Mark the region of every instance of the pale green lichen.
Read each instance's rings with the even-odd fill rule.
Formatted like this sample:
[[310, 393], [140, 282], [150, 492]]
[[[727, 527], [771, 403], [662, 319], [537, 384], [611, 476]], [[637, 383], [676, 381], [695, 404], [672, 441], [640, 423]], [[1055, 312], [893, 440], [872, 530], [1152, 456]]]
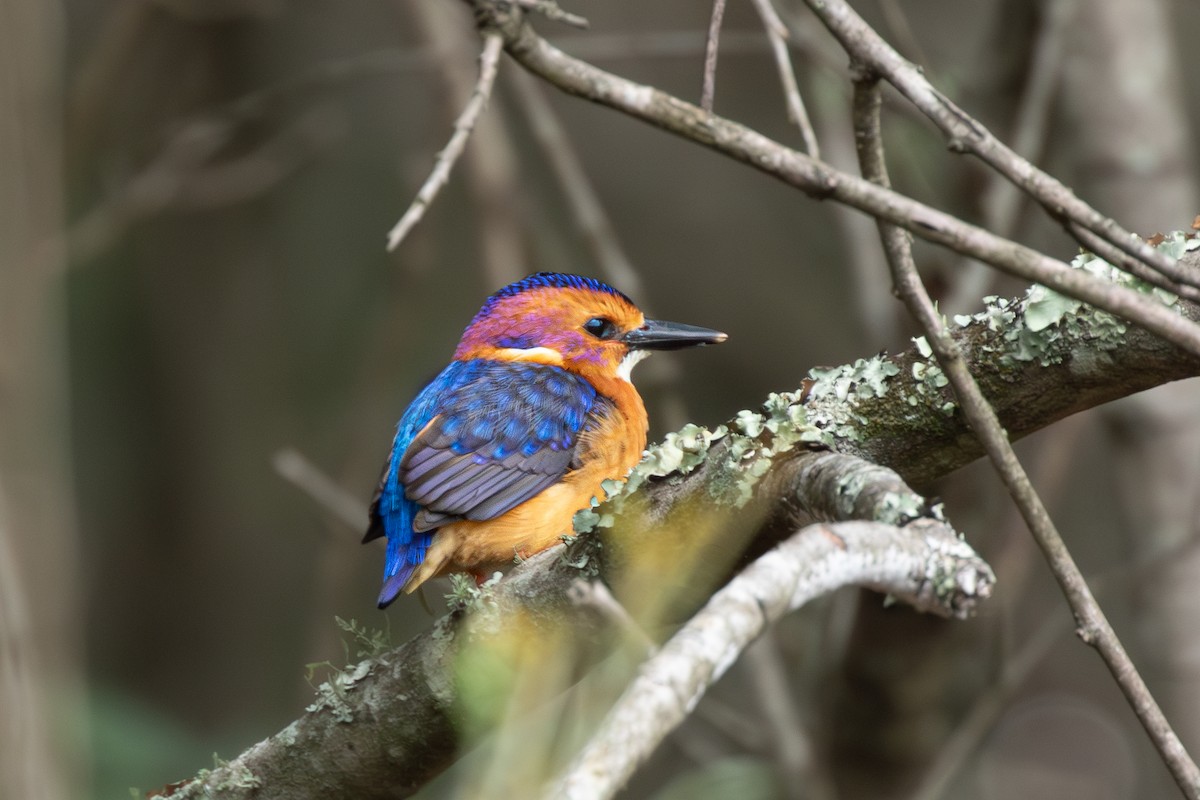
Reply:
[[823, 433], [823, 442], [832, 446], [834, 437], [858, 442], [862, 437], [861, 429], [869, 420], [855, 411], [860, 401], [886, 396], [891, 379], [900, 373], [900, 368], [882, 354], [869, 359], [859, 359], [854, 364], [831, 368], [813, 368], [807, 375], [813, 382], [809, 392], [807, 422]]
[[676, 432], [668, 433], [662, 442], [649, 448], [628, 479], [626, 491], [633, 491], [648, 477], [663, 477], [674, 474], [686, 474], [704, 462], [710, 445], [727, 434], [728, 429], [723, 425], [712, 431], [696, 424], [688, 424]]
[[912, 492], [887, 492], [883, 498], [876, 521], [897, 526], [901, 526], [913, 520], [926, 516], [927, 510], [925, 499]]
[[[1014, 302], [995, 297], [986, 297], [984, 310], [973, 315], [957, 315], [954, 322], [963, 327], [975, 323], [985, 323], [989, 331], [998, 335], [997, 340], [983, 345], [983, 351], [998, 354], [1001, 367], [1014, 367], [1023, 363], [1036, 363], [1043, 366], [1062, 363], [1073, 354], [1074, 344], [1085, 340], [1093, 351], [1104, 352], [1118, 349], [1124, 344], [1128, 326], [1124, 319], [1036, 283], [1028, 288], [1024, 297]], [[1147, 295], [1167, 306], [1177, 305], [1178, 297], [1114, 266], [1092, 253], [1082, 252], [1072, 260], [1071, 266], [1090, 273], [1106, 281]], [[1200, 247], [1200, 241], [1181, 231], [1167, 236], [1155, 247], [1173, 259]]]
[[346, 700], [343, 687], [338, 683], [339, 676], [335, 675], [330, 681], [326, 681], [317, 687], [317, 699], [305, 708], [307, 712], [315, 713], [327, 708], [332, 713], [336, 721], [340, 723], [351, 723], [354, 719], [353, 709]]
[[634, 492], [648, 479], [687, 474], [704, 462], [712, 443], [728, 435], [728, 428], [723, 425], [712, 430], [690, 423], [678, 431], [667, 434], [663, 441], [648, 448], [640, 461], [631, 471], [624, 482], [613, 480], [603, 481], [602, 486], [607, 496], [605, 503], [594, 497], [590, 508], [579, 511], [573, 516], [573, 530], [577, 536], [597, 529], [612, 527], [621, 507], [623, 498]]
[[718, 502], [741, 508], [753, 498], [755, 485], [770, 469], [777, 457], [791, 450], [799, 443], [824, 444], [825, 434], [816, 426], [809, 423], [808, 415], [799, 393], [771, 393], [759, 412], [744, 410], [738, 413], [729, 431], [724, 469], [714, 474], [709, 486], [709, 494]]
[[490, 578], [481, 585], [477, 585], [473, 577], [465, 574], [453, 574], [449, 576], [450, 584], [450, 590], [444, 597], [451, 612], [477, 612], [488, 606], [495, 606], [495, 596], [494, 589], [503, 575], [499, 572], [495, 572]]
[[[381, 655], [391, 650], [392, 646], [389, 627], [378, 629], [359, 623], [353, 618], [348, 620], [335, 616], [335, 623], [341, 631], [350, 635], [355, 645], [353, 660], [371, 659]], [[342, 642], [347, 664], [351, 661], [351, 646], [344, 638]], [[389, 619], [385, 614], [384, 619], [386, 624]]]
[[285, 747], [290, 747], [295, 745], [298, 740], [299, 734], [299, 726], [298, 722], [294, 721], [281, 731], [275, 738], [279, 743]]

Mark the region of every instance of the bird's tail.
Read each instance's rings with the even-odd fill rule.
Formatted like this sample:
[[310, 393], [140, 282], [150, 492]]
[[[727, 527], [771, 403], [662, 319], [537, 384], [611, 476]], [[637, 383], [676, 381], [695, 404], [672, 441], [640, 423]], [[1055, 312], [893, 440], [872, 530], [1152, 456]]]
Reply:
[[402, 564], [397, 572], [386, 579], [383, 586], [378, 599], [378, 608], [384, 609], [394, 601], [404, 588], [418, 565], [407, 563]]

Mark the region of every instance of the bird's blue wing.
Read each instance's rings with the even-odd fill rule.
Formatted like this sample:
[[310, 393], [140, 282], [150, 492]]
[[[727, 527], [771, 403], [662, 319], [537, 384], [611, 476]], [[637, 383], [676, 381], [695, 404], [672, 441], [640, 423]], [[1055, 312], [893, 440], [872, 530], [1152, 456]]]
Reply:
[[366, 537], [388, 535], [388, 552], [381, 608], [394, 598], [423, 559], [437, 527], [459, 519], [484, 520], [497, 517], [558, 481], [571, 467], [579, 435], [598, 406], [606, 403], [586, 380], [557, 367], [529, 363], [475, 360], [451, 364], [423, 390], [402, 418], [372, 511], [372, 526]]

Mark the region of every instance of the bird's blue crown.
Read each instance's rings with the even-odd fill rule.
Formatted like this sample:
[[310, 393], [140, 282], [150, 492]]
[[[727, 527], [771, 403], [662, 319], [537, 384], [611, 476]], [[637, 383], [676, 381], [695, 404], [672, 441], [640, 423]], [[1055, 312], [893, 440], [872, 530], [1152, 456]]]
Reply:
[[633, 301], [620, 291], [594, 278], [571, 274], [552, 272], [538, 272], [506, 286], [497, 291], [489, 297], [475, 319], [486, 317], [495, 306], [505, 299], [531, 290], [547, 288], [589, 290], [618, 297], [633, 305]]

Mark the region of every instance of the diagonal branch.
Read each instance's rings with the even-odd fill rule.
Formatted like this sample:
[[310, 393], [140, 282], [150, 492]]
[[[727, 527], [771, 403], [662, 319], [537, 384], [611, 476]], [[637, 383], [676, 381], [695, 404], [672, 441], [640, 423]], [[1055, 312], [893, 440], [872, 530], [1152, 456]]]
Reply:
[[712, 113], [715, 95], [716, 72], [718, 59], [719, 41], [726, 4], [726, 0], [714, 0], [706, 45], [700, 106], [708, 113]]
[[801, 94], [788, 48], [789, 31], [772, 4], [772, 0], [752, 0], [762, 20], [768, 38], [784, 92], [789, 120], [799, 128], [805, 145], [805, 149], [809, 156], [816, 159], [821, 157], [816, 135]]
[[903, 528], [874, 522], [846, 522], [809, 525], [752, 564], [724, 587], [652, 658], [646, 662], [600, 727], [563, 776], [544, 794], [548, 798], [611, 798], [666, 735], [679, 725], [707, 690], [770, 624], [813, 600], [846, 586], [863, 586], [883, 592], [923, 610], [947, 616], [966, 617], [977, 601], [989, 597], [994, 578], [990, 569], [946, 523], [924, 520]]

